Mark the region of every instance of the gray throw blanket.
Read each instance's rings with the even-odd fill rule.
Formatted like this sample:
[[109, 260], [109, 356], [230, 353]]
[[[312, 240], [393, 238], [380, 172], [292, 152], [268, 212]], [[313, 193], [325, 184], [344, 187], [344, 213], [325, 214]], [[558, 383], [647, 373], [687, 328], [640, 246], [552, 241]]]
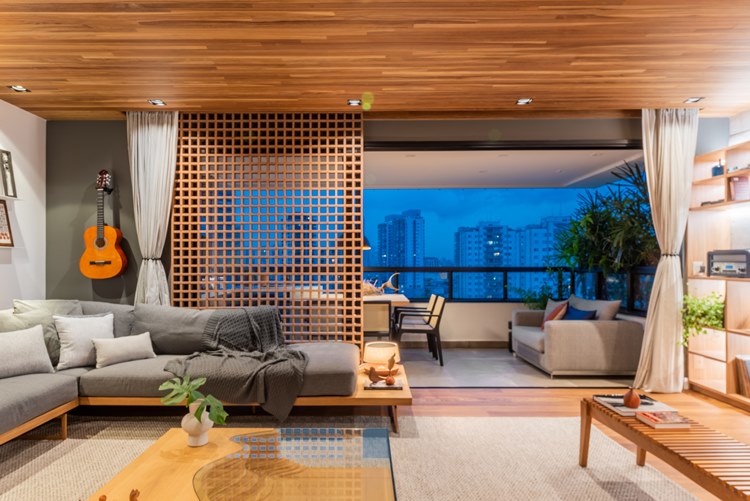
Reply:
[[203, 337], [204, 352], [195, 353], [184, 359], [169, 360], [164, 369], [179, 377], [207, 377], [207, 384], [199, 390], [230, 403], [259, 403], [262, 408], [281, 421], [285, 420], [302, 388], [304, 371], [308, 362], [307, 354], [286, 348], [278, 309], [270, 307], [255, 307], [227, 310], [217, 310], [211, 316], [204, 330]]

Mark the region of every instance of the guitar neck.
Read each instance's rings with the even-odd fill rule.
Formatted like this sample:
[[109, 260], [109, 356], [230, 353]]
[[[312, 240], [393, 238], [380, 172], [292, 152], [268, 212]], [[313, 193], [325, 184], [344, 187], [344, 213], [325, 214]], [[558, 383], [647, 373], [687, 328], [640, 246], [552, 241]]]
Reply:
[[97, 193], [97, 239], [104, 239], [104, 190], [98, 188]]

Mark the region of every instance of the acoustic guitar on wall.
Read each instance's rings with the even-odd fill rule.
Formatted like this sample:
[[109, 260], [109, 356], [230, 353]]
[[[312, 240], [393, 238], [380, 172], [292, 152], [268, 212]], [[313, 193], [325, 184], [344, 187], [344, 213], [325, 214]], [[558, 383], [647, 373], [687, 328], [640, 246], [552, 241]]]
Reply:
[[97, 194], [97, 224], [86, 229], [84, 233], [85, 250], [79, 262], [79, 267], [82, 274], [91, 279], [105, 279], [115, 277], [123, 273], [127, 267], [127, 259], [120, 245], [122, 238], [122, 233], [120, 229], [109, 226], [104, 223], [104, 195], [112, 193], [112, 177], [105, 169], [98, 173], [96, 186]]

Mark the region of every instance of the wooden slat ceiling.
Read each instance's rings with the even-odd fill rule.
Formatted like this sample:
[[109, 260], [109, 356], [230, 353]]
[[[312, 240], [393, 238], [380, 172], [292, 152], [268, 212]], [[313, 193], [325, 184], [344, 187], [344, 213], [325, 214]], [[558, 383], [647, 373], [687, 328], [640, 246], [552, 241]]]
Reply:
[[[119, 119], [123, 110], [153, 109], [146, 99], [163, 98], [171, 109], [221, 111], [345, 111], [345, 99], [371, 92], [375, 97], [370, 117], [437, 116], [630, 116], [641, 108], [682, 106], [686, 97], [703, 96], [703, 116], [727, 116], [750, 108], [750, 3], [742, 0], [456, 1], [439, 0], [371, 1], [131, 1], [63, 0], [52, 2], [2, 0], [0, 10], [0, 98], [47, 119]], [[29, 94], [16, 94], [4, 86], [20, 83], [33, 91]], [[533, 97], [533, 104], [523, 108], [514, 105], [517, 97]]]

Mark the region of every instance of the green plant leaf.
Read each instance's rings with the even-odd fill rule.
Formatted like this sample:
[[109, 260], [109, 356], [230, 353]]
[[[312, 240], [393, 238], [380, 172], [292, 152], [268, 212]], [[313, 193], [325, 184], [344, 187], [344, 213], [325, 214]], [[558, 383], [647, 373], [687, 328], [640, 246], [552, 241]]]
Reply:
[[688, 295], [683, 296], [682, 318], [683, 326], [683, 333], [681, 343], [683, 346], [687, 346], [691, 336], [705, 334], [708, 328], [717, 329], [723, 329], [724, 323], [725, 304], [722, 297], [714, 291], [710, 294], [703, 297], [699, 297]]

